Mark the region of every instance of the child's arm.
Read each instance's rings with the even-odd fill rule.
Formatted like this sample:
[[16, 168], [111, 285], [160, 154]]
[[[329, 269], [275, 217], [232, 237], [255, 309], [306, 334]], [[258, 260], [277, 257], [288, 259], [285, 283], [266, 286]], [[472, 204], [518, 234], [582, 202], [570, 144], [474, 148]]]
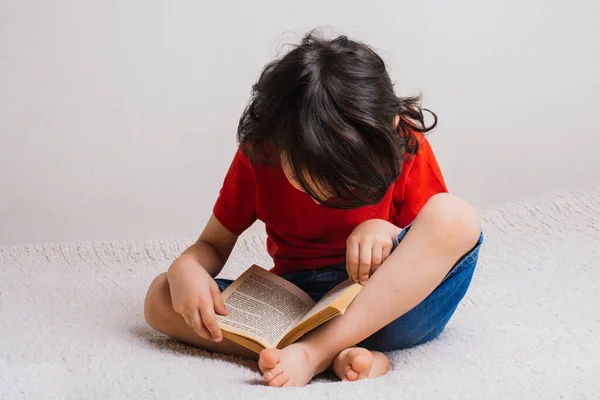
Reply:
[[218, 342], [222, 340], [223, 336], [216, 319], [216, 313], [226, 315], [227, 311], [222, 299], [219, 289], [213, 278], [220, 272], [228, 258], [237, 240], [237, 236], [227, 230], [213, 215], [210, 219], [198, 240], [178, 257], [172, 264], [167, 273], [173, 308], [200, 337]]
[[178, 258], [184, 260], [188, 259], [199, 264], [213, 277], [218, 275], [229, 257], [236, 243], [238, 236], [232, 233], [221, 224], [213, 214], [211, 216], [204, 230], [196, 242], [183, 252]]
[[366, 221], [357, 226], [347, 240], [347, 248], [346, 257], [348, 274], [354, 282], [365, 283], [389, 256], [393, 247], [395, 239], [404, 227], [411, 223], [432, 196], [448, 191], [439, 166], [429, 142], [422, 134], [418, 132], [417, 136], [420, 145], [419, 152], [404, 163], [401, 174], [394, 186], [393, 201], [389, 222], [382, 220], [372, 220]]

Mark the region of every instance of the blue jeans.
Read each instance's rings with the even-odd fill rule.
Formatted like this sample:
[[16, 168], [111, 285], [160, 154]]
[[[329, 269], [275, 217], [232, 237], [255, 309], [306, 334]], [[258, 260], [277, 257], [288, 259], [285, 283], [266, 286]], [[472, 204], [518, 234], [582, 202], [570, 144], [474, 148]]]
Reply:
[[[378, 351], [388, 351], [408, 348], [431, 341], [441, 333], [455, 311], [458, 305], [466, 293], [472, 278], [478, 258], [479, 250], [483, 240], [483, 233], [474, 248], [462, 257], [449, 272], [437, 288], [426, 298], [412, 309], [363, 341], [358, 346]], [[282, 277], [299, 287], [307, 293], [316, 301], [320, 299], [331, 289], [348, 278], [345, 265], [338, 265], [314, 270], [302, 270], [287, 274]], [[232, 281], [224, 279], [215, 279], [222, 292]], [[402, 231], [397, 238], [394, 249], [407, 233], [410, 226]]]

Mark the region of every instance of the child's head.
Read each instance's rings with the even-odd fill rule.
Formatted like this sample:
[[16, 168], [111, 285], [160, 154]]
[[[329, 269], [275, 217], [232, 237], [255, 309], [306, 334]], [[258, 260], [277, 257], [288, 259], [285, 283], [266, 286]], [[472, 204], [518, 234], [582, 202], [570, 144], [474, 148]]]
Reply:
[[307, 193], [317, 201], [336, 208], [353, 208], [378, 203], [399, 175], [404, 157], [416, 153], [419, 145], [412, 131], [428, 131], [434, 127], [425, 128], [418, 97], [401, 98], [396, 95], [384, 62], [369, 46], [342, 36], [329, 40], [312, 33], [282, 58], [267, 65], [253, 88], [251, 101], [240, 119], [238, 138], [242, 149], [251, 161], [273, 164], [280, 159], [286, 174], [297, 187]]

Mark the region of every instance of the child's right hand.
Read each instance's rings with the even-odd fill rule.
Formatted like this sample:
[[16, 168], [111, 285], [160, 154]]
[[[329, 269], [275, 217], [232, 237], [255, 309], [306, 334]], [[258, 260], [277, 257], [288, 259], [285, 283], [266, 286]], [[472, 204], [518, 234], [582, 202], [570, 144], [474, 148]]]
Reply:
[[220, 291], [216, 283], [206, 270], [194, 259], [182, 255], [172, 263], [167, 275], [170, 287], [173, 308], [199, 336], [205, 339], [220, 342], [223, 336], [217, 321], [215, 312], [224, 315], [228, 313], [221, 296]]

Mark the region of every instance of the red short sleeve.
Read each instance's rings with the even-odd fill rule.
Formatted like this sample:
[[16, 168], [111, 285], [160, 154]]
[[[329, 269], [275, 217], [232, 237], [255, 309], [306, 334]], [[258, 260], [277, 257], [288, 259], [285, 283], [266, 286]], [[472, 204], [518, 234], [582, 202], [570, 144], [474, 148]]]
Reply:
[[439, 193], [448, 192], [439, 166], [429, 143], [425, 137], [421, 134], [417, 134], [420, 145], [419, 152], [404, 163], [402, 172], [396, 183], [394, 188], [392, 214], [391, 219], [395, 225], [403, 228], [412, 222], [425, 204], [432, 196]]
[[242, 152], [238, 149], [230, 166], [225, 178], [217, 200], [213, 209], [213, 213], [218, 220], [231, 232], [236, 235], [240, 235], [256, 221], [256, 198], [255, 177], [250, 162]]

